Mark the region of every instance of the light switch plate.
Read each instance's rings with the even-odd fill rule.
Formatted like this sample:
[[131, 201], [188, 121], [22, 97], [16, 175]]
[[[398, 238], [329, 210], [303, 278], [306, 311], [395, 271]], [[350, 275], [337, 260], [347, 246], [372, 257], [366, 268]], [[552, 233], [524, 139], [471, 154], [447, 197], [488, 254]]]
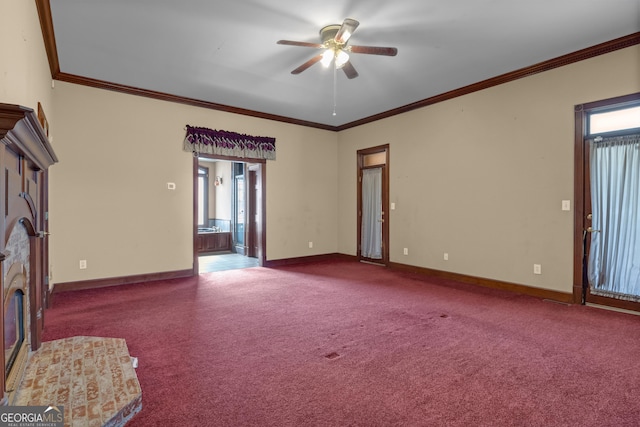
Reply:
[[570, 200], [562, 200], [562, 210], [565, 211], [570, 211], [571, 209], [571, 204]]

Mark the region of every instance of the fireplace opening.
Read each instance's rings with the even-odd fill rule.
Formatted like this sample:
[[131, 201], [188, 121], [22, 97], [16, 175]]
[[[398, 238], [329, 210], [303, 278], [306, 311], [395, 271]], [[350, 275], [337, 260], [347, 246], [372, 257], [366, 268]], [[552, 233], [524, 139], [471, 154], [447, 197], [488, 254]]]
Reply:
[[10, 267], [6, 277], [4, 296], [4, 322], [5, 374], [5, 388], [8, 404], [12, 404], [26, 368], [29, 352], [29, 318], [26, 270], [21, 262], [15, 262]]
[[17, 358], [25, 339], [24, 324], [24, 295], [21, 289], [16, 289], [8, 299], [8, 304], [4, 319], [4, 337], [5, 359], [5, 378], [7, 378]]

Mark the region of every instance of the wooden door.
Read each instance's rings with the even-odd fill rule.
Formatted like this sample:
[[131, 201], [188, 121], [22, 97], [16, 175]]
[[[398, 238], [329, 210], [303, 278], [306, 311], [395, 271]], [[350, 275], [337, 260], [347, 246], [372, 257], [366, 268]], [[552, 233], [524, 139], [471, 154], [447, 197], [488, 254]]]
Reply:
[[[358, 228], [357, 236], [358, 242], [357, 250], [359, 260], [387, 265], [389, 261], [389, 223], [388, 219], [389, 203], [389, 146], [385, 145], [358, 151]], [[379, 251], [374, 256], [370, 250], [363, 250], [363, 244], [367, 244], [367, 236], [363, 229], [363, 225], [370, 224], [378, 222], [380, 227], [375, 231], [381, 233]], [[373, 190], [367, 186], [364, 179], [365, 171], [373, 171], [380, 176], [380, 186]], [[380, 210], [374, 217], [370, 217], [370, 207], [363, 203], [370, 195], [379, 200]], [[375, 195], [365, 193], [368, 191], [376, 191]]]
[[590, 303], [632, 310], [640, 312], [640, 303], [628, 300], [593, 294], [589, 286], [588, 272], [592, 238], [593, 234], [602, 232], [593, 226], [591, 175], [591, 166], [589, 134], [589, 118], [591, 114], [634, 105], [640, 105], [640, 93], [576, 106], [575, 113], [575, 168], [575, 209], [574, 252], [574, 303]]
[[265, 200], [265, 191], [266, 163], [257, 163], [248, 165], [250, 182], [249, 190], [250, 234], [249, 256], [258, 258], [259, 265], [263, 265], [265, 260], [265, 240], [266, 242], [265, 231], [266, 227], [265, 222], [265, 215], [266, 211]]
[[257, 202], [258, 197], [257, 184], [257, 171], [249, 166], [247, 188], [248, 205], [247, 208], [247, 256], [252, 257], [257, 257], [258, 249], [258, 240], [257, 233], [258, 225]]

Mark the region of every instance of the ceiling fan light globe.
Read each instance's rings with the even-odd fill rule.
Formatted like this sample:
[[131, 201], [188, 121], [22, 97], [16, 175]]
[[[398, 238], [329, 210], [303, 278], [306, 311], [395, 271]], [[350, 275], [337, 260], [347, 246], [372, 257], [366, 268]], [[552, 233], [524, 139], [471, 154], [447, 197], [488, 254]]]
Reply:
[[335, 64], [338, 69], [343, 67], [349, 60], [349, 56], [344, 50], [340, 50], [335, 54], [336, 59]]
[[334, 54], [332, 50], [328, 49], [322, 54], [321, 64], [326, 68], [330, 65], [334, 57]]

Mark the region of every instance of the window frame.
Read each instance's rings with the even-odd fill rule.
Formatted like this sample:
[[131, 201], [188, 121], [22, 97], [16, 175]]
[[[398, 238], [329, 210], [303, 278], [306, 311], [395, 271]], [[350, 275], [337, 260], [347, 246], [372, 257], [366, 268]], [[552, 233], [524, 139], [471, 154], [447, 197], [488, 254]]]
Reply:
[[[202, 211], [202, 216], [205, 223], [199, 224], [198, 223], [198, 227], [209, 227], [209, 168], [204, 166], [198, 165], [198, 178], [203, 178], [202, 182], [204, 187], [202, 188], [203, 194], [203, 200], [201, 204], [198, 204], [198, 209]], [[198, 212], [198, 217], [200, 216], [200, 212]]]

